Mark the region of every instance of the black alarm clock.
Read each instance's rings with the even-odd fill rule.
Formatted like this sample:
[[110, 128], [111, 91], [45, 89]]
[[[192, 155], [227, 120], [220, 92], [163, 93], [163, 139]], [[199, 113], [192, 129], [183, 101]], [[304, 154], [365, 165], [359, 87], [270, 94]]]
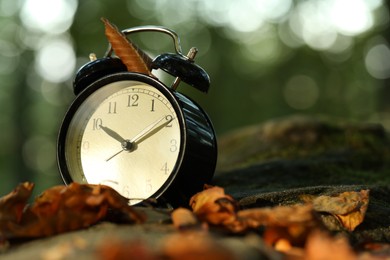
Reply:
[[167, 203], [174, 207], [188, 205], [189, 197], [203, 189], [204, 184], [209, 183], [213, 177], [217, 158], [217, 148], [216, 135], [211, 122], [204, 110], [192, 100], [175, 89], [181, 80], [201, 91], [207, 92], [210, 84], [209, 76], [203, 69], [194, 63], [193, 59], [197, 51], [193, 47], [187, 56], [181, 53], [180, 41], [176, 33], [167, 28], [154, 26], [141, 26], [121, 31], [126, 35], [131, 33], [148, 31], [164, 33], [172, 37], [174, 41], [175, 53], [163, 53], [153, 59], [152, 69], [160, 69], [176, 77], [176, 79], [170, 88], [153, 76], [129, 71], [119, 58], [113, 57], [110, 47], [105, 57], [91, 61], [79, 69], [74, 80], [74, 92], [76, 97], [66, 113], [59, 132], [57, 150], [57, 156], [60, 173], [66, 185], [72, 182], [95, 184], [103, 184], [111, 187], [128, 199], [130, 205], [138, 204], [146, 200], [155, 199], [159, 202]]

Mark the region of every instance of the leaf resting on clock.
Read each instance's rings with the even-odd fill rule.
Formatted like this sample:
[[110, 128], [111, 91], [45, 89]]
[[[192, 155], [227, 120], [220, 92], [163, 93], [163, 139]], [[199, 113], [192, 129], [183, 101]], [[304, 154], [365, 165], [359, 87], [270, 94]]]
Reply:
[[130, 72], [136, 72], [144, 74], [151, 75], [151, 65], [152, 61], [151, 58], [134, 44], [114, 25], [105, 18], [101, 18], [105, 26], [105, 34], [113, 49], [116, 54], [122, 61]]
[[43, 237], [88, 227], [100, 221], [108, 219], [114, 222], [141, 223], [145, 220], [145, 216], [128, 205], [128, 200], [108, 186], [100, 185], [83, 184], [73, 183], [68, 186], [61, 185], [50, 188], [41, 194], [31, 205], [27, 205], [27, 201], [30, 195], [34, 185], [27, 182], [18, 186], [14, 191], [0, 199], [0, 240], [6, 240], [22, 238], [34, 238]]

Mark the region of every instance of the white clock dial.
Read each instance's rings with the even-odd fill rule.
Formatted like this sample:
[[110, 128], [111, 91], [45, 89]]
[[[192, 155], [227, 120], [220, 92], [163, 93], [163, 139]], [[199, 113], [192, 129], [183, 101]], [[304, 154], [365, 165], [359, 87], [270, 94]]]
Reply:
[[80, 182], [95, 184], [104, 184], [112, 187], [124, 196], [130, 199], [130, 204], [135, 204], [155, 194], [168, 180], [177, 165], [182, 143], [182, 138], [178, 116], [171, 102], [156, 88], [144, 83], [136, 81], [117, 81], [109, 84], [95, 91], [79, 107], [70, 123], [65, 146], [67, 163], [73, 179]]

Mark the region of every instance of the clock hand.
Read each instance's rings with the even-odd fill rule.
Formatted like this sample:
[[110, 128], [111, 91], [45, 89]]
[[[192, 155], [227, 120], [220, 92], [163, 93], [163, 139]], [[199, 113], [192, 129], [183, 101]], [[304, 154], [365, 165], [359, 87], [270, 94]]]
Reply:
[[123, 149], [119, 151], [113, 155], [106, 159], [106, 163], [107, 162], [122, 152], [126, 150]]
[[119, 154], [124, 151], [126, 151], [130, 152], [134, 150], [136, 146], [129, 140], [125, 140], [121, 141], [121, 143], [122, 149], [114, 154], [108, 158], [106, 159], [106, 163], [107, 162]]
[[[145, 128], [138, 134], [129, 141], [133, 144], [134, 144], [142, 142], [144, 139], [155, 133], [161, 129], [166, 125], [170, 123], [173, 119], [173, 117], [171, 116], [163, 116], [163, 117], [154, 122]], [[160, 123], [161, 121], [165, 121], [161, 124]]]
[[105, 126], [101, 125], [100, 128], [107, 134], [111, 137], [113, 138], [121, 143], [126, 140], [123, 138], [117, 133], [113, 130]]
[[111, 129], [105, 126], [101, 125], [100, 128], [107, 134], [111, 137], [118, 141], [122, 144], [122, 147], [123, 149], [106, 159], [106, 163], [107, 162], [125, 150], [124, 146], [123, 146], [126, 141], [123, 137], [121, 137], [118, 133]]
[[[164, 116], [146, 127], [132, 139], [131, 140], [127, 140], [121, 139], [122, 149], [106, 159], [106, 163], [107, 162], [116, 156], [124, 151], [126, 151], [130, 152], [135, 150], [136, 148], [136, 144], [140, 143], [141, 142], [146, 138], [160, 130], [166, 125], [170, 123], [173, 119], [173, 117], [171, 116]], [[120, 136], [110, 129], [113, 133], [117, 134], [114, 136], [118, 136], [121, 138]], [[108, 131], [107, 134], [111, 135], [112, 133]], [[164, 120], [165, 118], [165, 120], [161, 125], [160, 122]], [[105, 130], [102, 128], [105, 132], [107, 129]]]

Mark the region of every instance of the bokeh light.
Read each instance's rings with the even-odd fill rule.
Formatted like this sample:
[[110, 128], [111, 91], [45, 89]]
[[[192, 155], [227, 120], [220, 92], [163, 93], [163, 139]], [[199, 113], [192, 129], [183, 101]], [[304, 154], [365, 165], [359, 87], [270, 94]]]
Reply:
[[373, 16], [371, 10], [377, 8], [380, 1], [375, 1], [378, 3], [373, 3], [373, 1], [355, 0], [332, 0], [330, 4], [329, 12], [328, 16], [330, 22], [339, 33], [346, 35], [354, 36], [362, 33], [370, 29], [373, 25]]
[[383, 43], [379, 43], [371, 47], [367, 53], [365, 57], [365, 62], [366, 68], [370, 75], [378, 79], [386, 79], [390, 77], [390, 51], [389, 44], [384, 41], [381, 42]]
[[59, 34], [64, 32], [69, 29], [73, 21], [73, 19], [77, 6], [77, 0], [25, 0], [21, 10], [20, 17], [24, 26], [32, 31], [36, 31], [44, 33], [48, 33]]
[[72, 77], [74, 72], [76, 63], [76, 59], [73, 47], [69, 41], [69, 40], [62, 38], [56, 38], [54, 39], [48, 39], [42, 47], [38, 50], [36, 60], [36, 69], [42, 78], [52, 82], [62, 82]]

